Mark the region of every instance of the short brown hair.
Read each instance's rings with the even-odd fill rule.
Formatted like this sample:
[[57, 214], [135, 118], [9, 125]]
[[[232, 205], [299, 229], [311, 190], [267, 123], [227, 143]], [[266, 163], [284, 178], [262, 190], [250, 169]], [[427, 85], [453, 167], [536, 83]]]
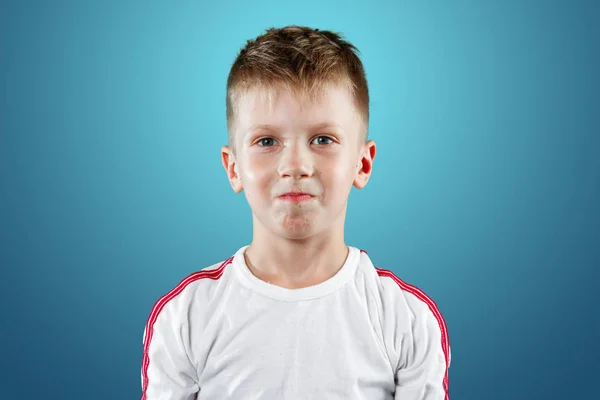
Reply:
[[359, 52], [355, 46], [342, 38], [339, 33], [300, 26], [291, 25], [281, 28], [270, 28], [263, 34], [252, 40], [248, 40], [237, 56], [231, 68], [227, 82], [226, 107], [227, 124], [231, 145], [231, 136], [235, 114], [235, 104], [239, 96], [254, 88], [259, 88], [271, 92], [278, 87], [282, 86], [301, 96], [307, 95], [311, 98], [315, 98], [329, 85], [341, 84], [347, 86], [354, 100], [355, 105], [364, 122], [364, 137], [368, 129], [369, 113], [369, 92], [363, 64], [358, 56]]

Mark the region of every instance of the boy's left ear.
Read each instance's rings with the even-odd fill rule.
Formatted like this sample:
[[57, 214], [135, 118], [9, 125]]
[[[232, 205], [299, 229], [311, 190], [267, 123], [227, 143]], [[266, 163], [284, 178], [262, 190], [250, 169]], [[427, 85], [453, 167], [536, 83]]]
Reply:
[[373, 166], [373, 162], [376, 154], [376, 146], [374, 140], [368, 140], [364, 145], [361, 153], [361, 157], [357, 166], [357, 170], [353, 184], [356, 188], [361, 189], [365, 187], [371, 175]]

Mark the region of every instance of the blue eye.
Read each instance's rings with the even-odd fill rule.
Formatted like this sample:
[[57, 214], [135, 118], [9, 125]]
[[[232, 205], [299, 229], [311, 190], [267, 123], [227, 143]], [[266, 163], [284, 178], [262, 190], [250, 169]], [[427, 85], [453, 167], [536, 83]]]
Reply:
[[258, 143], [260, 146], [269, 147], [274, 145], [276, 141], [272, 138], [263, 138], [259, 140]]
[[333, 140], [330, 138], [326, 136], [319, 136], [315, 138], [312, 143], [314, 144], [321, 145], [327, 145], [333, 143]]

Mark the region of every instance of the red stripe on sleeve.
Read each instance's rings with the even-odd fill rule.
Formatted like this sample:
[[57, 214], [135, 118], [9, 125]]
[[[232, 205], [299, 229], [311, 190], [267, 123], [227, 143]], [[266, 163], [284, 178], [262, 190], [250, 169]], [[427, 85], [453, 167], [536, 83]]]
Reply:
[[220, 278], [226, 266], [232, 262], [233, 257], [231, 257], [223, 262], [217, 269], [195, 272], [184, 279], [174, 288], [169, 292], [158, 299], [153, 307], [146, 324], [146, 330], [144, 338], [144, 351], [142, 363], [143, 384], [142, 387], [142, 396], [141, 400], [146, 400], [146, 393], [148, 386], [148, 377], [147, 373], [150, 360], [149, 359], [149, 348], [153, 333], [153, 326], [157, 319], [159, 314], [167, 303], [178, 295], [191, 283], [200, 279], [206, 279], [206, 278], [215, 280]]
[[436, 318], [440, 328], [441, 332], [442, 341], [441, 345], [446, 359], [446, 369], [443, 381], [443, 385], [445, 392], [445, 400], [449, 400], [449, 382], [448, 378], [449, 358], [449, 339], [447, 327], [444, 319], [435, 302], [420, 289], [403, 281], [390, 271], [378, 268], [375, 268], [379, 276], [385, 276], [393, 279], [401, 289], [406, 291], [416, 296], [421, 301], [425, 302]]

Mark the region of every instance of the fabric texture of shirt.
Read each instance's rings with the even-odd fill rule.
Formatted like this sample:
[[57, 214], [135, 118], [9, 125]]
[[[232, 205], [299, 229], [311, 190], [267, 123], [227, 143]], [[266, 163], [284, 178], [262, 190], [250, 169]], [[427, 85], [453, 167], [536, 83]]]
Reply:
[[244, 260], [245, 245], [229, 259], [189, 275], [155, 303], [144, 329], [142, 370], [142, 400], [247, 400], [353, 399], [376, 400], [449, 400], [448, 369], [450, 365], [450, 345], [445, 321], [433, 300], [418, 288], [403, 281], [390, 271], [375, 267], [366, 252], [350, 246], [348, 256], [342, 268], [331, 278], [314, 286], [297, 289], [287, 289], [264, 282], [252, 274]]

